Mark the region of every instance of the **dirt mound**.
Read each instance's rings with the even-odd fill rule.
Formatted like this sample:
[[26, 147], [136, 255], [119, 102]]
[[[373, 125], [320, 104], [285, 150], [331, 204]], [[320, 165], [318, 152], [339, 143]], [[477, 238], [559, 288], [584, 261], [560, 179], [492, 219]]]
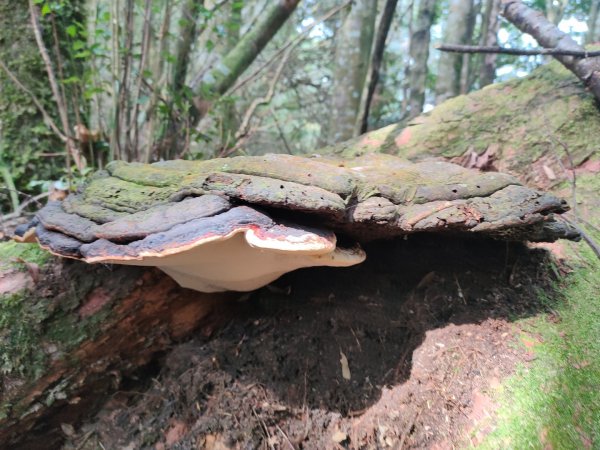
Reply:
[[520, 245], [478, 240], [455, 240], [421, 235], [407, 240], [372, 244], [367, 250], [370, 257], [364, 265], [342, 270], [308, 269], [292, 273], [270, 286], [226, 305], [191, 341], [178, 345], [156, 362], [154, 377], [127, 381], [124, 389], [109, 399], [97, 418], [70, 435], [66, 448], [142, 448], [213, 449], [280, 448], [312, 449], [335, 448], [443, 448], [477, 439], [486, 431], [486, 418], [494, 408], [486, 393], [511, 371], [524, 352], [515, 347], [512, 320], [533, 314], [543, 308], [538, 299], [540, 290], [550, 290], [555, 267], [545, 251]]

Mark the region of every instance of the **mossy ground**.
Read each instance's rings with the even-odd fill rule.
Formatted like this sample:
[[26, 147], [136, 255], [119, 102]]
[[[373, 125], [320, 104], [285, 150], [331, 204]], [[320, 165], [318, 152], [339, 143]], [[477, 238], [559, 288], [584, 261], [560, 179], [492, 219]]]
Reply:
[[513, 449], [531, 448], [536, 449], [550, 448], [559, 449], [600, 448], [600, 300], [600, 263], [590, 250], [584, 249], [582, 253], [585, 259], [582, 265], [562, 282], [560, 299], [546, 299], [553, 312], [517, 324], [524, 330], [522, 338], [532, 349], [535, 358], [529, 365], [522, 365], [514, 376], [510, 378], [496, 394], [500, 405], [495, 429], [479, 447], [486, 449], [508, 448]]
[[[506, 448], [515, 449], [527, 448], [540, 449], [596, 449], [600, 447], [600, 262], [586, 243], [562, 245], [562, 252], [573, 271], [556, 286], [556, 295], [539, 294], [547, 305], [549, 312], [515, 323], [523, 332], [521, 339], [532, 353], [532, 361], [521, 366], [515, 375], [508, 379], [495, 394], [499, 407], [495, 421], [495, 429], [479, 447], [486, 449]], [[591, 171], [580, 170], [574, 179], [566, 180], [554, 187], [555, 194], [567, 199], [575, 207], [569, 218], [578, 223], [595, 243], [600, 243], [600, 220], [599, 209], [600, 175]], [[597, 151], [591, 156], [592, 160], [598, 158]], [[593, 140], [588, 140], [588, 145], [593, 146]]]
[[51, 257], [49, 253], [43, 250], [36, 244], [22, 244], [11, 241], [7, 242], [0, 242], [0, 270], [7, 270], [13, 268], [18, 268], [26, 271], [26, 263], [33, 263], [39, 265], [45, 264]]

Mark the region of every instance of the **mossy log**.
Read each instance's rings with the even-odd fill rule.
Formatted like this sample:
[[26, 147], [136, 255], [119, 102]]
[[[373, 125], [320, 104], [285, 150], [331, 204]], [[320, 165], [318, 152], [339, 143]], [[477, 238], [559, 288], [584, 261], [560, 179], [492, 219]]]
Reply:
[[[314, 170], [305, 170], [286, 179], [281, 173], [294, 167], [269, 165], [278, 175], [272, 178], [265, 168], [251, 169], [251, 163], [262, 159], [246, 159], [244, 173], [231, 169], [238, 160], [201, 162], [205, 175], [181, 189], [193, 176], [182, 162], [167, 162], [131, 172], [131, 165], [115, 163], [80, 193], [62, 205], [65, 214], [75, 214], [94, 223], [88, 230], [80, 229], [85, 241], [106, 238], [118, 221], [132, 214], [146, 215], [150, 207], [160, 209], [206, 190], [217, 191], [230, 202], [252, 203], [272, 211], [289, 211], [287, 218], [308, 217], [356, 240], [404, 233], [388, 217], [398, 218], [402, 208], [426, 208], [433, 202], [474, 202], [531, 184], [537, 188], [557, 187], [564, 173], [598, 160], [594, 138], [600, 133], [600, 117], [593, 99], [570, 73], [552, 64], [526, 78], [490, 87], [470, 95], [453, 99], [407, 124], [395, 125], [369, 133], [355, 140], [322, 150], [332, 158], [309, 158], [305, 164], [327, 164], [328, 171], [316, 182]], [[95, 405], [120, 387], [122, 382], [179, 339], [184, 339], [204, 324], [203, 332], [209, 332], [216, 311], [240, 294], [204, 294], [180, 288], [158, 270], [119, 266], [89, 265], [77, 261], [49, 257], [34, 244], [0, 244], [0, 353], [2, 372], [0, 379], [0, 448], [56, 448], [64, 432], [63, 424], [74, 424], [95, 412]], [[519, 179], [493, 173], [479, 174], [459, 189], [473, 189], [472, 181], [498, 176], [483, 196], [443, 189], [444, 198], [433, 199], [437, 189], [419, 193], [430, 201], [416, 202], [418, 186], [389, 191], [382, 189], [387, 183], [359, 183], [343, 175], [348, 168], [337, 167], [340, 158], [356, 158], [375, 151], [392, 154], [417, 162], [428, 158], [452, 160], [476, 167], [505, 170]], [[315, 202], [276, 196], [289, 183], [301, 184], [305, 190], [319, 189], [324, 195]], [[528, 195], [545, 201], [549, 212], [560, 212], [566, 207], [556, 197], [527, 188]], [[141, 237], [150, 230], [148, 224], [140, 230], [132, 226], [125, 241]], [[120, 201], [119, 191], [127, 183], [139, 186], [138, 190], [127, 190], [127, 201]], [[533, 209], [537, 224], [547, 224], [549, 215]], [[517, 238], [536, 238], [527, 224], [528, 235], [516, 234]], [[348, 200], [361, 207], [348, 214]], [[465, 219], [460, 224], [465, 232], [477, 226], [467, 227]], [[153, 223], [151, 215], [137, 223]], [[423, 217], [438, 218], [427, 210]], [[97, 202], [85, 201], [92, 193]], [[363, 221], [369, 224], [365, 229], [357, 225]], [[285, 209], [273, 206], [287, 202]], [[551, 171], [559, 175], [553, 181]]]
[[[568, 211], [566, 201], [524, 186], [513, 176], [497, 172], [482, 172], [441, 161], [412, 163], [398, 157], [374, 153], [351, 159], [313, 158], [276, 154], [197, 161], [167, 161], [148, 165], [120, 162], [109, 163], [106, 171], [99, 172], [78, 194], [71, 195], [61, 203], [53, 202], [41, 210], [31, 224], [40, 243], [55, 254], [97, 262], [139, 257], [144, 253], [173, 252], [178, 246], [192, 244], [195, 238], [183, 226], [192, 223], [200, 235], [229, 234], [236, 230], [228, 213], [242, 206], [263, 211], [276, 223], [283, 219], [329, 230], [362, 242], [379, 238], [389, 238], [421, 232], [438, 233], [462, 233], [514, 240], [553, 241], [559, 238], [577, 238], [577, 233], [566, 224], [555, 220], [553, 214]], [[247, 215], [239, 215], [240, 225], [259, 226]], [[23, 236], [29, 231], [24, 227], [19, 231]]]

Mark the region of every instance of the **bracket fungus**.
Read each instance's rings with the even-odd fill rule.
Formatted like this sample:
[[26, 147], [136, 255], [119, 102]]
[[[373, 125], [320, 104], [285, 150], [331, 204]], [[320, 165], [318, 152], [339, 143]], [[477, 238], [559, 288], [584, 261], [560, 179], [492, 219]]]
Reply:
[[[113, 263], [159, 267], [183, 286], [205, 292], [232, 290], [247, 291], [266, 285], [285, 273], [302, 267], [319, 266], [347, 267], [362, 262], [366, 255], [357, 243], [418, 233], [451, 233], [511, 240], [552, 241], [560, 238], [579, 239], [577, 231], [554, 216], [569, 209], [565, 201], [521, 185], [513, 176], [494, 172], [483, 173], [441, 161], [413, 163], [388, 155], [374, 154], [350, 160], [323, 157], [313, 158], [271, 154], [204, 161], [166, 161], [147, 165], [117, 161], [97, 173], [76, 193], [59, 202], [51, 202], [39, 211], [31, 222], [17, 230], [16, 238], [23, 241], [36, 237], [40, 245], [55, 254], [94, 263]], [[353, 243], [346, 247], [338, 247], [336, 234]]]

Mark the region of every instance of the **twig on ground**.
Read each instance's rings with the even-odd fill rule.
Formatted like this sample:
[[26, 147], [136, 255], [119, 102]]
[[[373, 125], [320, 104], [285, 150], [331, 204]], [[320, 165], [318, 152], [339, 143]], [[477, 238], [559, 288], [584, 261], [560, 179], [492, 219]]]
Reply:
[[271, 441], [271, 436], [266, 425], [266, 424], [263, 419], [259, 417], [254, 408], [255, 407], [252, 407], [252, 411], [254, 415], [261, 425], [262, 428], [265, 433], [265, 435], [267, 438], [267, 442], [269, 446], [272, 450], [276, 450], [275, 449], [272, 442]]
[[422, 410], [422, 406], [416, 413], [408, 424], [403, 431], [401, 437], [398, 447], [399, 450], [401, 450], [404, 448], [404, 444], [407, 437], [415, 423], [420, 414]]
[[288, 445], [290, 446], [292, 450], [296, 450], [295, 446], [292, 443], [286, 433], [282, 430], [280, 426], [276, 424], [277, 425], [275, 425], [277, 429], [283, 436]]
[[600, 245], [580, 226], [574, 221], [562, 216], [558, 216], [561, 220], [567, 223], [577, 230], [581, 235], [583, 239], [593, 251], [600, 261]]

